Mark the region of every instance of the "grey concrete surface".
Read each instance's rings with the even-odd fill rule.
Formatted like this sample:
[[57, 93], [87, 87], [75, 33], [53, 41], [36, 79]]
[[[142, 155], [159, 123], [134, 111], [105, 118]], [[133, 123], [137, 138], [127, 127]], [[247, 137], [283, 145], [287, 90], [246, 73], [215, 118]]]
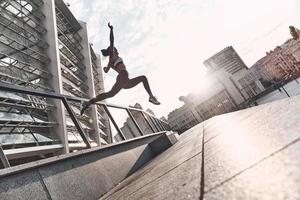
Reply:
[[140, 169], [99, 199], [129, 199], [133, 200], [138, 199], [231, 199], [300, 199], [300, 125], [300, 95], [244, 110], [215, 117], [196, 126], [182, 134], [177, 143], [154, 159], [144, 167]]
[[[226, 199], [295, 199], [294, 196], [300, 199], [300, 187], [286, 188], [285, 183], [300, 185], [299, 179], [300, 175], [295, 169], [300, 170], [300, 160], [298, 159], [291, 161], [291, 157], [299, 156], [299, 151], [295, 150], [300, 147], [300, 96], [295, 97], [282, 100], [227, 115], [223, 120], [221, 116], [213, 119], [210, 123], [214, 122], [214, 126], [210, 125], [209, 130], [205, 130], [205, 153], [204, 157], [205, 169], [205, 188], [207, 199], [222, 199], [222, 195]], [[289, 149], [294, 149], [295, 151], [291, 151], [291, 156], [285, 153]], [[271, 171], [275, 170], [277, 173], [266, 173], [267, 168]], [[241, 184], [242, 182], [251, 183], [248, 188], [247, 184]], [[256, 176], [246, 176], [251, 173]], [[283, 187], [274, 187], [279, 184]], [[290, 174], [284, 173], [290, 170]]]
[[220, 181], [218, 186], [205, 194], [205, 199], [250, 199], [277, 200], [286, 199], [295, 200], [300, 199], [300, 175], [299, 171], [300, 167], [300, 163], [299, 159], [300, 155], [300, 146], [298, 140], [298, 144], [291, 145], [288, 147], [276, 153], [252, 166], [242, 169], [239, 174], [231, 177], [224, 182], [224, 178], [221, 183]]
[[190, 129], [186, 134], [180, 136], [180, 140], [178, 142], [151, 161], [144, 167], [122, 182], [119, 185], [99, 199], [168, 199], [193, 199], [200, 196], [200, 178], [201, 162], [202, 140], [202, 132], [199, 132], [199, 128], [202, 130], [201, 125], [199, 125], [200, 127], [194, 129]]
[[168, 137], [160, 137], [167, 134], [167, 132], [157, 134], [149, 135], [140, 138], [136, 138], [129, 141], [125, 141], [119, 144], [112, 145], [105, 148], [99, 148], [87, 150], [77, 153], [67, 155], [63, 158], [58, 157], [46, 159], [41, 162], [35, 162], [1, 170], [0, 177], [0, 199], [10, 200], [21, 199], [55, 199], [59, 200], [66, 199], [83, 199], [87, 200], [92, 199], [97, 199], [102, 195], [120, 183], [124, 179], [132, 174], [152, 159], [157, 155], [150, 145], [153, 142], [161, 144], [160, 148], [165, 150], [171, 146], [171, 142], [167, 142]]
[[5, 177], [1, 179], [0, 184], [0, 199], [3, 200], [12, 200], [12, 199], [16, 200], [33, 199], [31, 200], [40, 199], [50, 199], [49, 194], [42, 181], [40, 175], [38, 171], [30, 170], [26, 172], [21, 174], [16, 174], [9, 177]]

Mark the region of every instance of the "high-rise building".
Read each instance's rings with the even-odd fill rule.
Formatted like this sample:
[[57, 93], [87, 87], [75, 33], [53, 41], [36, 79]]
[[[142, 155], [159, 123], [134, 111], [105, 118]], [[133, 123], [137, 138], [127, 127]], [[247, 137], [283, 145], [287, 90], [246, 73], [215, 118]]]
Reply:
[[204, 64], [208, 70], [207, 75], [207, 79], [210, 80], [206, 88], [210, 88], [199, 92], [194, 92], [180, 98], [185, 104], [182, 106], [169, 113], [168, 117], [168, 121], [173, 130], [183, 131], [191, 127], [204, 120], [206, 120], [216, 115], [231, 112], [239, 109], [239, 106], [248, 99], [258, 94], [264, 90], [264, 88], [257, 77], [249, 71], [247, 67], [235, 50], [231, 46], [224, 49], [207, 59]]
[[234, 74], [243, 69], [247, 69], [247, 67], [243, 61], [233, 48], [232, 46], [229, 46], [204, 61], [204, 64], [210, 73], [216, 72], [217, 71], [221, 69], [224, 69], [227, 73], [232, 74]]
[[255, 96], [264, 90], [264, 88], [260, 82], [255, 76], [251, 75], [247, 67], [240, 57], [233, 48], [232, 46], [227, 47], [214, 55], [205, 61], [204, 60], [204, 65], [207, 67], [209, 76], [222, 84], [237, 106], [241, 104], [248, 99]]
[[[13, 85], [22, 88], [47, 93], [86, 98], [94, 97], [96, 93], [104, 92], [100, 55], [95, 54], [87, 36], [87, 24], [77, 20], [62, 0], [24, 0], [20, 1], [2, 0], [0, 4], [0, 83]], [[44, 97], [40, 97], [32, 95], [0, 91], [0, 142], [4, 151], [19, 148], [19, 157], [23, 157], [23, 161], [18, 160], [19, 163], [28, 160], [36, 160], [40, 158], [80, 149], [86, 146], [64, 106], [62, 101]], [[107, 117], [101, 108], [93, 105], [83, 116], [79, 115], [79, 103], [68, 101], [88, 139], [93, 146], [108, 143], [110, 131]], [[11, 165], [14, 162], [12, 158]]]

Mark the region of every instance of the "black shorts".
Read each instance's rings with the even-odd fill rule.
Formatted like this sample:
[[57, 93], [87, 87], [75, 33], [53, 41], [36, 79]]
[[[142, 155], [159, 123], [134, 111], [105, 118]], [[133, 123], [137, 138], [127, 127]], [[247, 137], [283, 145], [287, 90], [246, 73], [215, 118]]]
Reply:
[[116, 82], [122, 83], [126, 84], [129, 79], [129, 75], [127, 71], [128, 70], [124, 70], [120, 71], [116, 79]]

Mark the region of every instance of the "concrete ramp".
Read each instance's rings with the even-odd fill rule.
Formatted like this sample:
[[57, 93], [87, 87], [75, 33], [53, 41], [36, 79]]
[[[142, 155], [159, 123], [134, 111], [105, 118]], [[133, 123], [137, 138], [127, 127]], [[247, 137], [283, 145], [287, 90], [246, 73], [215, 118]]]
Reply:
[[112, 190], [99, 199], [104, 200], [139, 200], [143, 199], [164, 200], [203, 200], [234, 200], [273, 199], [279, 200], [288, 199], [300, 199], [300, 96], [279, 101], [215, 117], [200, 124], [180, 135], [178, 142], [155, 158], [144, 167], [126, 179]]
[[4, 169], [0, 171], [0, 199], [6, 200], [29, 199], [55, 199], [60, 200], [64, 199], [68, 200], [83, 199], [97, 199], [117, 185], [123, 180], [131, 175], [159, 154], [169, 148], [177, 141], [175, 133], [169, 132], [162, 132], [133, 139], [116, 144], [108, 145], [103, 148], [96, 148], [51, 158], [10, 168]]

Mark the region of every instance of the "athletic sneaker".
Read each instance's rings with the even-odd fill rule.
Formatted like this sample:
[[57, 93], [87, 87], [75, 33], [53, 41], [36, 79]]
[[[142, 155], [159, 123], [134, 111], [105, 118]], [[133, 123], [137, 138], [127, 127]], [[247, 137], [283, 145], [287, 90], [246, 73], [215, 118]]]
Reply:
[[82, 115], [86, 109], [87, 107], [87, 102], [83, 101], [81, 101], [80, 106], [80, 115]]
[[160, 105], [160, 103], [157, 99], [156, 97], [152, 96], [153, 97], [149, 97], [149, 102], [150, 102], [156, 105]]

